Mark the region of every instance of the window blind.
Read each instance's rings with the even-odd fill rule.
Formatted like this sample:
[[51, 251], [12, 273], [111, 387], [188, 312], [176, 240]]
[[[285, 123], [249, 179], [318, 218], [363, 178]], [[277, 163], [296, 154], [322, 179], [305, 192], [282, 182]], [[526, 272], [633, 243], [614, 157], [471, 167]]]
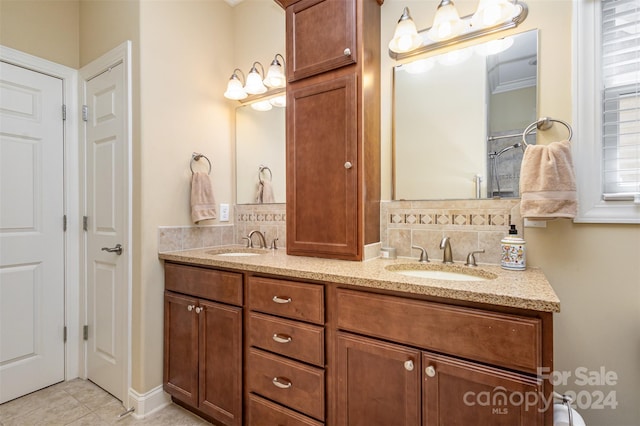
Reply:
[[602, 99], [603, 197], [606, 200], [624, 200], [633, 199], [634, 195], [640, 194], [640, 0], [601, 0], [602, 24], [601, 30], [602, 78]]

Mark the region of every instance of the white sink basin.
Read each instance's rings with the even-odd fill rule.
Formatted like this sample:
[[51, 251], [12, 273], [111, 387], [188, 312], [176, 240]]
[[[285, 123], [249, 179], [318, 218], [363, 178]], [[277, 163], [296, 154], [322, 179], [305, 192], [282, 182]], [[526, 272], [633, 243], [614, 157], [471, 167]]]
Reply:
[[485, 281], [494, 279], [498, 276], [490, 272], [485, 271], [481, 269], [473, 269], [456, 265], [430, 264], [415, 264], [403, 264], [389, 265], [386, 269], [392, 272], [407, 276], [437, 280], [460, 281]]
[[259, 256], [268, 253], [268, 251], [263, 249], [248, 248], [236, 247], [228, 247], [224, 248], [214, 249], [206, 252], [207, 254], [224, 257], [244, 257]]
[[261, 255], [261, 253], [243, 252], [227, 252], [229, 253], [225, 253], [215, 254], [218, 256], [223, 256], [227, 257], [236, 256], [242, 257], [257, 256]]
[[393, 271], [402, 275], [424, 278], [443, 280], [462, 281], [486, 281], [488, 278], [460, 273], [455, 272], [432, 270], [398, 270], [400, 271]]

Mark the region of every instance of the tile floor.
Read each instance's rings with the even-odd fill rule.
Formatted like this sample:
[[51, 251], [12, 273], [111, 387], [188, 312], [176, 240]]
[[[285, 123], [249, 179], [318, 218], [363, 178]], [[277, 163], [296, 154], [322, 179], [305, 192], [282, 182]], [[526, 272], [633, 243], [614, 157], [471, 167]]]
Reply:
[[72, 426], [142, 425], [165, 426], [184, 426], [207, 425], [210, 423], [174, 404], [170, 405], [144, 419], [138, 420], [129, 415], [121, 419], [116, 417], [125, 410], [120, 401], [89, 381], [81, 379], [75, 379], [70, 381], [57, 384], [0, 405], [0, 426], [34, 426], [38, 425], [49, 426], [67, 425]]

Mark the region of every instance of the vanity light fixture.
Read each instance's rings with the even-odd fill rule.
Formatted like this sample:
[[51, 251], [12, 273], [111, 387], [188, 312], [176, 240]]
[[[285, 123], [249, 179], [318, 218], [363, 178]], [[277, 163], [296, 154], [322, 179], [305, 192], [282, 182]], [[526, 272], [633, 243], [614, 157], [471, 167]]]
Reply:
[[[264, 69], [261, 63], [257, 61], [255, 61], [252, 66], [248, 75], [247, 75], [245, 87], [244, 88], [247, 93], [253, 95], [265, 93], [267, 90], [266, 86], [263, 83]], [[259, 73], [256, 67], [256, 64], [259, 65], [262, 70], [262, 74]]]
[[241, 73], [243, 80], [245, 79], [244, 75], [240, 69], [236, 68], [233, 73], [229, 80], [224, 96], [229, 99], [236, 100], [246, 99], [248, 95], [243, 86], [243, 82], [239, 78], [237, 72]]
[[[432, 27], [417, 31], [419, 42], [412, 39], [408, 30], [400, 30], [400, 26], [410, 26], [405, 22], [409, 21], [415, 27], [406, 7], [396, 27], [396, 32], [389, 45], [389, 56], [394, 59], [399, 60], [418, 55], [486, 35], [517, 27], [526, 19], [528, 12], [528, 6], [521, 0], [480, 0], [475, 14], [460, 18], [452, 0], [441, 0], [435, 15]], [[401, 43], [397, 33], [404, 37], [405, 42]]]
[[[285, 64], [284, 58], [281, 54], [277, 53], [274, 58], [267, 72], [267, 74], [263, 82], [268, 87], [272, 88], [276, 88], [285, 87], [286, 83], [286, 79], [285, 74], [283, 70], [283, 64]], [[277, 60], [279, 56], [282, 60], [282, 64]]]
[[427, 36], [434, 41], [442, 41], [447, 40], [462, 34], [468, 24], [467, 22], [460, 19], [458, 12], [452, 0], [442, 0], [438, 6], [431, 29], [428, 31]]
[[388, 46], [391, 51], [398, 52], [408, 52], [422, 45], [422, 40], [418, 33], [414, 22], [410, 14], [408, 7], [404, 7], [403, 12], [397, 24], [393, 37]]

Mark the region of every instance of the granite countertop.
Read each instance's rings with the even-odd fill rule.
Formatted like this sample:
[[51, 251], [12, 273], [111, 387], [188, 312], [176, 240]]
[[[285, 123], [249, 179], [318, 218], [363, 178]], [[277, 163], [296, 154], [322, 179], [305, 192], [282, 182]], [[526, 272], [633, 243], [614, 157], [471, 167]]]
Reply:
[[[462, 262], [455, 262], [452, 269], [495, 278], [484, 281], [455, 281], [406, 276], [386, 269], [389, 265], [399, 265], [391, 267], [402, 269], [405, 264], [419, 264], [415, 258], [383, 259], [379, 258], [361, 262], [326, 259], [287, 255], [284, 249], [267, 251], [257, 256], [220, 256], [211, 253], [223, 252], [234, 247], [243, 250], [238, 246], [228, 246], [159, 253], [160, 259], [170, 261], [276, 275], [295, 278], [346, 284], [367, 288], [388, 290], [517, 308], [548, 312], [560, 312], [560, 301], [542, 271], [537, 268], [528, 268], [524, 271], [511, 271], [502, 269], [499, 265], [480, 264], [477, 268], [465, 267]], [[431, 261], [429, 268], [440, 268], [442, 263], [437, 261]]]

